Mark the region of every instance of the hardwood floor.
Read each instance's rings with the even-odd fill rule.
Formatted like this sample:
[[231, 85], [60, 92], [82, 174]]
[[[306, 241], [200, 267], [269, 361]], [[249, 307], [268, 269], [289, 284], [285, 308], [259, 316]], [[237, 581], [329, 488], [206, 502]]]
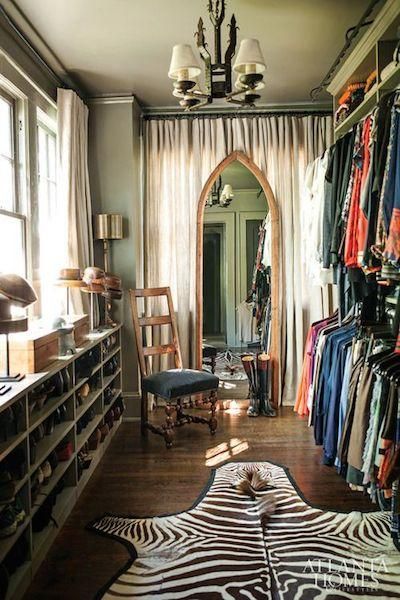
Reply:
[[[212, 462], [216, 466], [227, 460], [271, 460], [287, 466], [307, 500], [322, 507], [336, 510], [371, 509], [371, 502], [359, 493], [352, 492], [334, 469], [321, 465], [321, 449], [314, 446], [312, 430], [307, 427], [306, 421], [296, 416], [290, 407], [284, 407], [276, 419], [258, 418], [249, 420], [243, 411], [241, 415], [219, 414], [219, 428], [214, 438], [209, 435], [208, 429], [200, 425], [185, 426], [176, 432], [174, 448], [166, 451], [162, 437], [149, 434], [148, 439], [140, 439], [139, 423], [123, 423], [80, 499], [57, 538], [26, 596], [30, 600], [45, 600], [51, 598], [62, 600], [88, 600], [129, 560], [127, 551], [120, 543], [98, 536], [84, 528], [90, 521], [106, 512], [144, 516], [183, 511], [192, 505], [207, 483]], [[163, 411], [159, 410], [158, 421], [163, 417]]]

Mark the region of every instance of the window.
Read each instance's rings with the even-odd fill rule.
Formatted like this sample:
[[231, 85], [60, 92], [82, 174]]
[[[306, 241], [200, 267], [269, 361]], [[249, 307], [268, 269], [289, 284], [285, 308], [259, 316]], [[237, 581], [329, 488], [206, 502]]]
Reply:
[[42, 112], [38, 110], [38, 125], [37, 129], [38, 149], [38, 229], [39, 251], [40, 257], [39, 261], [41, 313], [48, 317], [57, 315], [60, 309], [60, 291], [55, 286], [55, 282], [58, 276], [60, 267], [62, 266], [64, 245], [62, 240], [63, 228], [60, 222], [61, 212], [58, 205], [57, 198], [56, 165], [56, 125]]
[[14, 150], [15, 148], [14, 108], [14, 103], [12, 99], [2, 94], [0, 98], [0, 182], [1, 180], [0, 208], [6, 210], [11, 211], [15, 210], [16, 186], [15, 167], [16, 159]]
[[26, 277], [26, 216], [19, 211], [20, 207], [17, 192], [18, 168], [16, 134], [16, 104], [13, 98], [0, 90], [0, 271], [16, 273]]

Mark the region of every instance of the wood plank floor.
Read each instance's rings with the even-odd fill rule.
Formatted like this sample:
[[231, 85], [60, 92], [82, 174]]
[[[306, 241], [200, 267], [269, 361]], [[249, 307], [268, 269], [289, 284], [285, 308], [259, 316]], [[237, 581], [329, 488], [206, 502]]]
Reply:
[[161, 437], [150, 434], [144, 441], [140, 437], [138, 423], [123, 423], [115, 436], [106, 454], [57, 538], [26, 596], [27, 599], [89, 600], [128, 560], [127, 550], [117, 542], [96, 535], [84, 529], [87, 523], [106, 512], [146, 516], [185, 510], [192, 505], [208, 481], [211, 463], [220, 464], [227, 460], [271, 460], [287, 466], [307, 500], [326, 508], [341, 510], [371, 509], [370, 501], [359, 493], [352, 492], [334, 470], [321, 464], [321, 449], [315, 447], [312, 434], [305, 420], [297, 417], [289, 407], [284, 407], [277, 419], [248, 419], [243, 411], [241, 415], [219, 414], [219, 429], [215, 437], [211, 437], [204, 426], [194, 425], [183, 427], [177, 431], [174, 447], [167, 452]]

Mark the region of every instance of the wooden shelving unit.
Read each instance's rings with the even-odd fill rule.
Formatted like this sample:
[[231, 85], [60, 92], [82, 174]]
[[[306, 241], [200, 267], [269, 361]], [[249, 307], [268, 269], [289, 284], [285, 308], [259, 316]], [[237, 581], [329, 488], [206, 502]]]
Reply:
[[[121, 422], [121, 418], [117, 420], [104, 440], [91, 454], [92, 460], [89, 467], [80, 474], [78, 467], [78, 454], [96, 428], [104, 423], [106, 415], [121, 396], [121, 327], [117, 327], [89, 336], [87, 343], [72, 356], [54, 361], [46, 372], [28, 375], [20, 382], [13, 384], [10, 392], [0, 398], [0, 413], [17, 402], [22, 402], [24, 428], [17, 434], [0, 443], [0, 462], [7, 458], [15, 449], [22, 448], [26, 458], [26, 467], [22, 478], [16, 482], [16, 492], [24, 507], [27, 516], [14, 535], [0, 539], [0, 563], [3, 562], [20, 538], [24, 536], [29, 549], [27, 559], [11, 576], [6, 599], [13, 600], [22, 597], [54, 540], [102, 457]], [[68, 369], [71, 387], [62, 396], [49, 398], [41, 410], [30, 411], [29, 396], [37, 388], [63, 369]], [[64, 440], [72, 442], [73, 453], [68, 460], [59, 462], [47, 483], [41, 486], [40, 492], [32, 502], [31, 485], [37, 470], [55, 448]], [[52, 513], [58, 527], [51, 521], [42, 531], [35, 532], [33, 526], [35, 516], [46, 499], [53, 492], [60, 480], [64, 480], [65, 485], [57, 497]], [[37, 442], [35, 456], [30, 456], [30, 435], [63, 405], [66, 405], [66, 419], [54, 427], [53, 431]], [[91, 350], [99, 357], [89, 376], [77, 378], [76, 368], [78, 361]], [[97, 379], [97, 387], [79, 404], [77, 400], [79, 390], [85, 382], [90, 382]], [[93, 411], [91, 419], [79, 433], [77, 423], [89, 409]], [[112, 386], [114, 394], [106, 404], [104, 392], [108, 386]], [[105, 374], [107, 364], [113, 358], [113, 374]]]

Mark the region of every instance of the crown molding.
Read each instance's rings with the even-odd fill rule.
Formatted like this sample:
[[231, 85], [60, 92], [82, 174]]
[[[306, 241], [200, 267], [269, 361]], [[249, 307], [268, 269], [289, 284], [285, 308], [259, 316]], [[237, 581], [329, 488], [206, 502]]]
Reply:
[[44, 71], [55, 86], [60, 87], [70, 87], [82, 96], [82, 90], [71, 77], [63, 64], [20, 9], [13, 0], [0, 0], [0, 7], [2, 15], [7, 22], [9, 30], [15, 36], [17, 36], [20, 42], [37, 66]]
[[133, 95], [123, 95], [101, 95], [89, 97], [86, 98], [87, 103], [90, 104], [139, 104], [135, 96]]

